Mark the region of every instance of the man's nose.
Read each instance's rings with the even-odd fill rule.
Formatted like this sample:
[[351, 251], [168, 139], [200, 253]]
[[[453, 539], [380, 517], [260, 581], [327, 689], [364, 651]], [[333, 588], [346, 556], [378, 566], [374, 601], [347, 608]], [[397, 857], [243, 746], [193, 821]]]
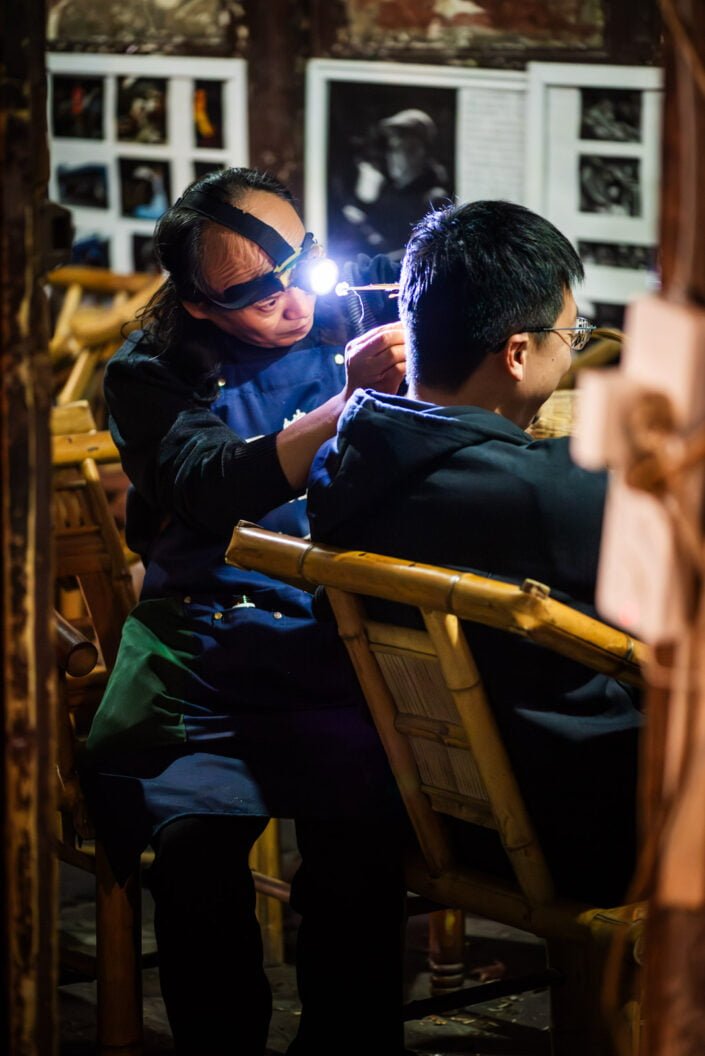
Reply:
[[289, 319], [295, 319], [307, 317], [311, 313], [313, 296], [309, 293], [295, 286], [291, 286], [285, 292], [286, 302], [284, 310], [285, 317]]

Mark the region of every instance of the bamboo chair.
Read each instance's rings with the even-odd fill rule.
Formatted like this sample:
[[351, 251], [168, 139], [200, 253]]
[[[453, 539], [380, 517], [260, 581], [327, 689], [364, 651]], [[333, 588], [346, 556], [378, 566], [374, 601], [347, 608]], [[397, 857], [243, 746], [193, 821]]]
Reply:
[[572, 389], [576, 383], [576, 376], [584, 369], [607, 365], [615, 362], [620, 355], [624, 338], [624, 333], [618, 329], [603, 327], [599, 327], [594, 330], [590, 343], [584, 350], [574, 356], [571, 366], [559, 383], [559, 390]]
[[[106, 269], [86, 267], [63, 267], [50, 272], [47, 277], [48, 284], [56, 290], [64, 289], [63, 299], [58, 313], [49, 347], [50, 358], [55, 368], [70, 366], [54, 396], [58, 407], [83, 398], [92, 392], [98, 370], [123, 341], [125, 331], [137, 327], [136, 315], [163, 283], [164, 276], [147, 274], [117, 274]], [[109, 303], [98, 306], [85, 303], [89, 297], [109, 299]]]
[[[74, 765], [116, 659], [123, 622], [137, 601], [131, 569], [131, 557], [119, 533], [107, 500], [98, 465], [119, 463], [119, 454], [108, 432], [97, 430], [87, 400], [52, 410], [54, 485], [53, 536], [57, 584], [77, 584], [81, 595], [77, 606], [74, 591], [58, 590], [65, 611], [56, 615], [65, 623], [67, 617], [95, 643], [97, 662], [79, 677], [72, 670], [64, 681], [61, 699], [64, 712], [60, 793], [62, 806], [58, 849], [60, 859], [96, 875], [96, 960], [64, 950], [63, 964], [66, 969], [95, 977], [98, 983], [98, 1041], [101, 1054], [120, 1052], [130, 1056], [141, 1051], [142, 1025], [141, 970], [156, 963], [156, 954], [141, 954], [141, 866], [152, 858], [148, 851], [137, 862], [124, 888], [116, 883], [103, 849], [95, 835]], [[283, 961], [283, 905], [289, 898], [289, 885], [280, 880], [279, 830], [273, 820], [253, 847], [251, 862], [257, 891], [257, 912], [262, 930], [265, 958], [272, 963]], [[61, 431], [68, 426], [83, 431], [67, 434]]]
[[620, 354], [624, 335], [621, 331], [604, 328], [599, 328], [595, 330], [593, 339], [585, 350], [574, 357], [571, 367], [561, 380], [560, 384], [540, 409], [527, 431], [537, 439], [568, 436], [574, 431], [579, 405], [579, 390], [575, 387], [577, 374], [584, 369], [605, 365], [614, 361]]
[[[561, 897], [554, 884], [496, 726], [460, 621], [470, 620], [526, 637], [548, 648], [625, 681], [641, 684], [640, 665], [646, 655], [643, 644], [550, 598], [547, 586], [528, 580], [520, 587], [477, 576], [367, 553], [346, 552], [281, 535], [241, 522], [234, 532], [226, 560], [311, 589], [324, 586], [417, 835], [420, 852], [411, 855], [407, 869], [408, 889], [430, 900], [534, 933], [546, 940], [549, 963], [559, 974], [562, 984], [552, 989], [553, 1043], [555, 1056], [605, 1056], [610, 1050], [610, 1028], [600, 1016], [600, 991], [606, 955], [614, 942], [622, 942], [630, 955], [640, 930], [643, 905], [587, 906]], [[445, 815], [497, 830], [514, 872], [513, 884], [456, 861], [443, 823]], [[409, 605], [419, 610], [425, 631], [370, 621], [364, 609], [367, 595]], [[480, 986], [437, 1002], [415, 1002], [406, 1018], [518, 991], [508, 980], [500, 988]], [[619, 1010], [619, 1032], [628, 1032], [633, 1054], [638, 1043], [639, 1001], [631, 993]], [[546, 985], [549, 975], [528, 985]]]
[[[58, 851], [61, 860], [96, 875], [96, 958], [64, 952], [63, 967], [97, 978], [98, 1046], [100, 1053], [139, 1054], [142, 1043], [141, 969], [148, 963], [141, 954], [141, 905], [139, 861], [124, 887], [117, 884], [100, 841], [96, 840], [77, 777], [75, 761], [117, 655], [122, 624], [136, 601], [127, 558], [106, 497], [95, 460], [80, 453], [71, 463], [66, 455], [54, 468], [53, 538], [57, 584], [77, 583], [84, 606], [80, 612], [69, 612], [96, 647], [97, 664], [81, 677], [66, 677], [62, 689], [63, 718], [60, 763], [61, 809]], [[105, 457], [118, 454], [105, 443]]]

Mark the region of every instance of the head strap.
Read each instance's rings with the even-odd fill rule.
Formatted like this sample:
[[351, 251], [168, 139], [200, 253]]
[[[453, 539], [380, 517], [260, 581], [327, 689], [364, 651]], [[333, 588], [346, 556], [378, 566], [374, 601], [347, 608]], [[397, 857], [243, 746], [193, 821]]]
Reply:
[[258, 245], [274, 262], [278, 269], [298, 252], [272, 227], [250, 213], [245, 212], [234, 206], [222, 201], [206, 191], [199, 189], [190, 189], [175, 203], [175, 207], [182, 207], [191, 209], [195, 212], [241, 235]]

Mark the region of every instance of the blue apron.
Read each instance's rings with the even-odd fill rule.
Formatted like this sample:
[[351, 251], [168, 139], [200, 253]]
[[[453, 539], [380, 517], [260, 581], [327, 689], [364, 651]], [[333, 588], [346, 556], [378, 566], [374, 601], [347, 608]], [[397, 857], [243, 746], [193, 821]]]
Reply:
[[[231, 567], [223, 562], [224, 541], [205, 541], [175, 517], [151, 548], [142, 600], [126, 622], [117, 663], [87, 740], [86, 775], [96, 821], [118, 875], [126, 875], [135, 856], [162, 825], [179, 816], [210, 813], [327, 817], [402, 816], [395, 784], [334, 624], [321, 624], [312, 615], [310, 595], [264, 576]], [[295, 347], [287, 352], [253, 351], [223, 364], [214, 412], [245, 440], [276, 432], [341, 390], [345, 373], [339, 348]], [[303, 536], [308, 533], [305, 497], [280, 505], [260, 521], [267, 528]]]

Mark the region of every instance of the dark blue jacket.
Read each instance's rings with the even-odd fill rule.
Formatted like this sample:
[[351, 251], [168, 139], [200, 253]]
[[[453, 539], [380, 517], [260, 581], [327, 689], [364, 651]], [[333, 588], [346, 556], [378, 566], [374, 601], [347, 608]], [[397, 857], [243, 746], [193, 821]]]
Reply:
[[[550, 586], [554, 595], [592, 614], [606, 482], [605, 475], [586, 472], [571, 462], [568, 439], [535, 440], [503, 416], [475, 407], [441, 407], [359, 390], [346, 407], [337, 438], [318, 452], [309, 483], [309, 516], [313, 539], [463, 570], [473, 570], [517, 583], [529, 576]], [[470, 623], [466, 629], [507, 747], [559, 883], [578, 896], [620, 898], [633, 865], [636, 753], [640, 717], [633, 692], [621, 684], [526, 641]]]

